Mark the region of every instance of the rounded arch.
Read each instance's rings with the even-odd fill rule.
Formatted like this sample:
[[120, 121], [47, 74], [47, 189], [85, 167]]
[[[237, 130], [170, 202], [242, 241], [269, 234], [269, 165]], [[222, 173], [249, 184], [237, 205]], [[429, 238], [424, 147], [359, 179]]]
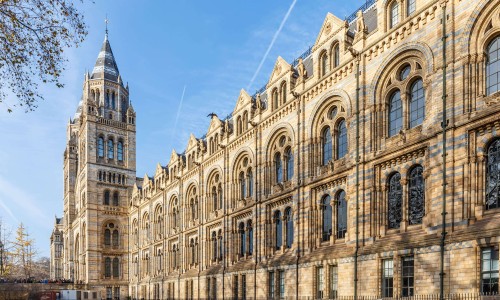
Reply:
[[209, 186], [210, 184], [214, 179], [216, 175], [219, 175], [219, 182], [222, 182], [222, 178], [221, 177], [223, 173], [222, 168], [218, 165], [213, 165], [207, 172], [208, 176], [207, 177], [206, 186]]
[[269, 134], [264, 144], [266, 148], [266, 157], [268, 160], [272, 158], [274, 154], [272, 152], [272, 147], [278, 140], [282, 135], [286, 135], [291, 141], [292, 148], [293, 148], [295, 140], [295, 132], [292, 126], [288, 123], [282, 123], [271, 130], [271, 134]]
[[386, 100], [382, 96], [382, 87], [384, 82], [388, 82], [396, 69], [408, 58], [413, 57], [417, 57], [425, 74], [432, 74], [434, 71], [434, 55], [430, 47], [426, 44], [419, 42], [413, 42], [409, 43], [405, 43], [399, 47], [389, 55], [379, 67], [373, 78], [375, 79], [367, 93], [372, 95], [370, 105], [374, 105], [376, 101]]
[[186, 191], [186, 195], [190, 193], [194, 188], [196, 194], [197, 192], [198, 194], [198, 187], [199, 185], [196, 179], [190, 179], [186, 184], [187, 187], [185, 193]]
[[233, 167], [239, 164], [244, 157], [247, 156], [251, 158], [252, 164], [254, 161], [254, 152], [250, 147], [246, 146], [243, 147], [238, 149], [236, 153], [234, 155], [235, 159], [233, 161], [232, 165]]
[[[352, 105], [351, 100], [348, 94], [343, 90], [336, 89], [325, 92], [319, 99], [316, 104], [312, 110], [312, 114], [309, 117], [308, 124], [314, 124], [314, 122], [318, 117], [320, 115], [324, 112], [325, 107], [330, 107], [326, 103], [327, 101], [331, 104], [336, 101], [339, 101], [345, 109], [347, 117], [352, 116]], [[313, 127], [311, 125], [311, 130]]]
[[[496, 2], [489, 0], [480, 0], [469, 17], [459, 39], [459, 43], [461, 43], [461, 53], [464, 55], [469, 54], [481, 54], [485, 46], [489, 44], [494, 36], [500, 34], [500, 30], [499, 25], [500, 19]], [[493, 30], [485, 31], [490, 21], [494, 21], [496, 25]]]

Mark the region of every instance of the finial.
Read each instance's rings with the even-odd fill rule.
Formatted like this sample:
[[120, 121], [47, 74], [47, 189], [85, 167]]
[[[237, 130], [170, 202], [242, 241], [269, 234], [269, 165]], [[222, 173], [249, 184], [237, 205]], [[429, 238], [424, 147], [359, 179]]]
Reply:
[[108, 36], [108, 25], [109, 21], [107, 17], [107, 13], [106, 15], [105, 22], [106, 26], [105, 24], [105, 35], [107, 39]]

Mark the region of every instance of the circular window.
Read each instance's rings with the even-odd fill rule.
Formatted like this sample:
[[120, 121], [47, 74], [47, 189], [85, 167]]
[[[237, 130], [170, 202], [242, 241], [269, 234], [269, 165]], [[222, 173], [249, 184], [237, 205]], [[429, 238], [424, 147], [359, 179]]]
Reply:
[[109, 223], [108, 227], [110, 228], [114, 228], [114, 224], [113, 223]]
[[411, 69], [412, 68], [408, 65], [406, 66], [401, 70], [400, 75], [400, 80], [402, 80], [402, 81], [406, 79], [406, 77], [407, 79], [410, 73]]

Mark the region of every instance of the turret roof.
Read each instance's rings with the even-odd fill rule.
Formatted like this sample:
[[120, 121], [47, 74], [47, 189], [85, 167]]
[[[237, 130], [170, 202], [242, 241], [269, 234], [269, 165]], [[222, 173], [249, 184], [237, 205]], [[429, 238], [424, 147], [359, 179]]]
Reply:
[[108, 34], [106, 33], [104, 41], [93, 69], [91, 78], [94, 79], [102, 79], [102, 78], [110, 80], [117, 81], [119, 75], [119, 71], [108, 39]]

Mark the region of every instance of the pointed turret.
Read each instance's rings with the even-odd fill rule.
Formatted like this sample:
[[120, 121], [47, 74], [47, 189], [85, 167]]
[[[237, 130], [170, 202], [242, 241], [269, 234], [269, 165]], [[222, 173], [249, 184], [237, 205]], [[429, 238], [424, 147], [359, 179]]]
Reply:
[[108, 34], [106, 33], [104, 41], [93, 69], [91, 78], [94, 79], [102, 79], [102, 78], [114, 81], [117, 81], [119, 76], [119, 72], [108, 38]]

